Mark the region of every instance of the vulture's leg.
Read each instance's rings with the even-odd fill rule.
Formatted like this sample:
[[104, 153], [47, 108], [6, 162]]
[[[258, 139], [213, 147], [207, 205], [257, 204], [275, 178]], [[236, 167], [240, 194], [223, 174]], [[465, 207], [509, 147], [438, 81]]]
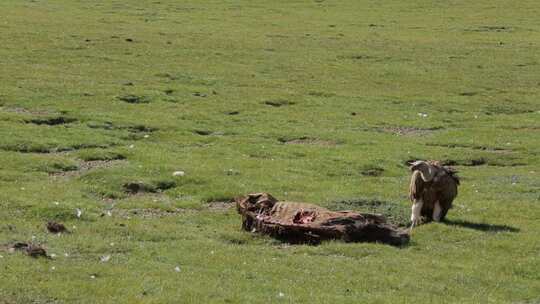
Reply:
[[432, 217], [434, 221], [439, 222], [440, 222], [442, 213], [442, 209], [439, 201], [436, 201], [434, 205], [433, 215]]
[[423, 200], [421, 199], [417, 199], [413, 204], [411, 210], [411, 221], [412, 223], [411, 228], [420, 224], [421, 220], [421, 212], [423, 205]]

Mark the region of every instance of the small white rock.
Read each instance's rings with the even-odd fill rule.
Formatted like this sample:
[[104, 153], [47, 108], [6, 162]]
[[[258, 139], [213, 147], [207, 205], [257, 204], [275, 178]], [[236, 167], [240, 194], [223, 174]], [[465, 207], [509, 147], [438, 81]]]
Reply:
[[142, 137], [146, 138], [149, 138], [149, 135], [147, 134]]
[[101, 256], [100, 259], [101, 262], [108, 262], [110, 260], [111, 256], [109, 255], [104, 255], [106, 256]]
[[55, 205], [59, 205], [59, 203], [60, 202], [57, 201], [53, 202]]
[[279, 292], [278, 296], [280, 297], [284, 297], [286, 295], [284, 293], [280, 292]]
[[56, 258], [57, 255], [53, 253], [51, 253], [50, 256], [52, 258]]
[[90, 277], [91, 279], [95, 279], [97, 277], [95, 275], [91, 275]]
[[181, 270], [179, 266], [177, 266], [173, 269], [177, 272], [180, 272]]
[[76, 214], [77, 218], [80, 218], [82, 215], [83, 211], [81, 209], [77, 208], [76, 210]]
[[175, 171], [174, 173], [173, 171], [173, 176], [185, 176], [185, 172], [183, 171]]
[[53, 270], [56, 270], [56, 268], [57, 267], [53, 266], [52, 265], [51, 270], [55, 271]]
[[135, 146], [132, 144], [128, 146], [130, 149], [134, 148]]

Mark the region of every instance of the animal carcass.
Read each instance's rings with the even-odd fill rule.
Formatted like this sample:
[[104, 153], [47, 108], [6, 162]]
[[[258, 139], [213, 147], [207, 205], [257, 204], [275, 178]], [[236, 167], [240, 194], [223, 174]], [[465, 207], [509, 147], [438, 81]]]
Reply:
[[388, 223], [382, 215], [358, 213], [351, 211], [331, 211], [313, 204], [289, 202], [280, 202], [267, 193], [256, 193], [241, 197], [236, 199], [237, 209], [243, 218], [243, 230], [263, 233], [291, 243], [305, 243], [316, 244], [324, 240], [336, 239], [348, 242], [377, 242], [395, 245], [403, 245], [409, 242], [409, 236], [408, 232]]

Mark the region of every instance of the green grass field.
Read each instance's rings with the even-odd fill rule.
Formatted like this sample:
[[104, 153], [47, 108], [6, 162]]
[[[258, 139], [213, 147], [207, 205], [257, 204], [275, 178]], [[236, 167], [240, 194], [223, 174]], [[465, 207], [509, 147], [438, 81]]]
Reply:
[[[514, 1], [370, 1], [291, 1], [1, 0], [0, 13], [0, 303], [540, 303], [540, 17], [540, 4], [535, 0]], [[408, 246], [399, 248], [378, 244], [328, 242], [319, 246], [291, 245], [242, 231], [240, 215], [224, 201], [245, 193], [265, 191], [282, 200], [305, 201], [328, 207], [385, 213], [395, 224], [407, 225], [409, 216], [407, 160], [440, 159], [460, 170], [463, 185], [446, 222], [417, 227]], [[40, 243], [54, 259], [34, 258], [5, 249], [16, 241]], [[65, 223], [71, 234], [50, 235], [44, 226], [50, 219]], [[173, 176], [174, 171], [185, 171], [185, 176]]]

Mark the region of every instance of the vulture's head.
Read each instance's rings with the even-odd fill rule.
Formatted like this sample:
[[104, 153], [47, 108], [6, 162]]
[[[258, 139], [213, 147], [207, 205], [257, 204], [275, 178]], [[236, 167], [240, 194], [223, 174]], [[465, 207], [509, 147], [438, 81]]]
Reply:
[[419, 160], [412, 163], [410, 168], [411, 172], [418, 171], [419, 171], [423, 181], [427, 182], [431, 181], [434, 177], [435, 176], [436, 168], [432, 165], [425, 161], [423, 161]]

